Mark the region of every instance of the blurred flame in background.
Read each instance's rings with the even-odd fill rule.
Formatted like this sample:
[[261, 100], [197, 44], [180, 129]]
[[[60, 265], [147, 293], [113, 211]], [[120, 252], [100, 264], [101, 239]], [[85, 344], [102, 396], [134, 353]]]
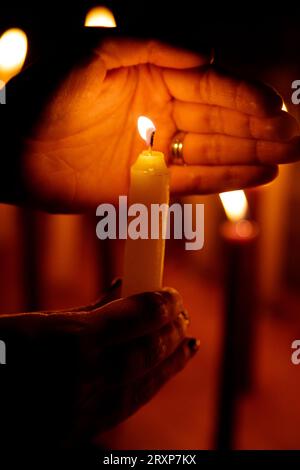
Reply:
[[243, 190], [235, 190], [237, 191], [232, 191], [220, 193], [219, 196], [223, 205], [223, 207], [228, 218], [230, 220], [234, 222], [245, 218], [248, 208], [248, 203], [245, 194]]
[[9, 80], [20, 72], [24, 64], [26, 58], [28, 46], [28, 41], [25, 32], [18, 28], [12, 28], [3, 33], [0, 39], [0, 78], [3, 82], [7, 83]]
[[98, 27], [113, 28], [117, 26], [116, 23], [114, 16], [111, 10], [106, 7], [102, 6], [96, 6], [98, 7], [93, 7], [87, 14], [85, 20], [85, 26], [88, 27]]

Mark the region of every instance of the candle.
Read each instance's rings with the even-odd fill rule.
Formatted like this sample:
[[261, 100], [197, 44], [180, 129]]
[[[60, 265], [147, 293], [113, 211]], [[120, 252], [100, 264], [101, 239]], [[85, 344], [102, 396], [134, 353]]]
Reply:
[[226, 249], [227, 261], [225, 271], [225, 307], [223, 329], [224, 335], [222, 355], [221, 378], [219, 402], [218, 425], [216, 439], [216, 445], [218, 449], [232, 449], [233, 445], [237, 400], [240, 394], [248, 390], [251, 380], [251, 358], [255, 323], [256, 277], [255, 266], [256, 242], [258, 234], [258, 226], [254, 221], [246, 219], [248, 208], [247, 200], [244, 192], [240, 190], [219, 194], [228, 219], [221, 225], [221, 235]]
[[[148, 209], [148, 227], [150, 227], [149, 217], [151, 216], [151, 204], [169, 204], [169, 173], [165, 161], [163, 152], [152, 151], [153, 140], [155, 129], [154, 125], [148, 118], [141, 116], [138, 120], [138, 128], [141, 136], [149, 146], [149, 149], [142, 152], [138, 157], [135, 163], [131, 166], [130, 177], [129, 205], [138, 204], [143, 204]], [[149, 238], [141, 238], [133, 239], [128, 237], [126, 241], [124, 262], [122, 295], [126, 296], [146, 291], [152, 291], [160, 289], [162, 285], [165, 245], [166, 211], [161, 216], [158, 238], [150, 238], [152, 233], [149, 233]]]

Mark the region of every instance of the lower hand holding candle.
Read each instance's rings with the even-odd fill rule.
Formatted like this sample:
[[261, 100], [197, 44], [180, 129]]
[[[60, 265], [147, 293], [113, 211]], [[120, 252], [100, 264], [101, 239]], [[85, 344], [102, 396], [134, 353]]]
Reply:
[[119, 284], [102, 300], [93, 305], [61, 312], [40, 312], [0, 316], [1, 337], [7, 346], [10, 372], [1, 387], [1, 430], [6, 434], [0, 438], [4, 450], [6, 441], [12, 443], [19, 448], [23, 446], [29, 454], [32, 445], [34, 450], [49, 447], [52, 451], [59, 446], [89, 445], [100, 433], [124, 420], [152, 398], [166, 381], [183, 368], [198, 349], [198, 341], [185, 335], [189, 321], [180, 297], [176, 291], [168, 289], [159, 292], [147, 293], [112, 301], [118, 294]]
[[[68, 57], [60, 57], [56, 50], [52, 61], [48, 57], [46, 65], [29, 69], [7, 86], [8, 105], [5, 110], [5, 119], [1, 124], [4, 147], [4, 136], [9, 143], [10, 157], [2, 160], [2, 177], [0, 199], [8, 201], [29, 199], [35, 205], [57, 211], [76, 211], [95, 207], [103, 201], [116, 200], [119, 195], [128, 193], [128, 169], [144, 147], [136, 132], [136, 120], [139, 115], [147, 115], [154, 121], [159, 131], [155, 146], [169, 158], [170, 143], [178, 131], [183, 131], [183, 149], [186, 166], [169, 165], [171, 192], [183, 194], [195, 194], [227, 191], [267, 182], [276, 176], [276, 164], [298, 160], [300, 145], [297, 122], [287, 113], [281, 111], [282, 101], [275, 91], [265, 85], [242, 79], [210, 65], [210, 57], [186, 51], [154, 41], [142, 41], [126, 39], [108, 39], [99, 46], [84, 63], [73, 61], [69, 68], [65, 65]], [[22, 132], [22, 145], [25, 137], [25, 152], [11, 146], [16, 142], [18, 129]]]

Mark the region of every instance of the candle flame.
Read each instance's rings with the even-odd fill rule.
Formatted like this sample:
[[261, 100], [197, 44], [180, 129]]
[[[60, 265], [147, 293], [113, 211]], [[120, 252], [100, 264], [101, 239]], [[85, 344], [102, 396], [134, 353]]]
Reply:
[[286, 106], [285, 102], [283, 102], [282, 107], [281, 109], [286, 112], [288, 112], [288, 110]]
[[244, 191], [240, 190], [225, 192], [219, 194], [224, 209], [228, 219], [234, 222], [244, 219], [247, 213], [248, 207], [248, 203]]
[[155, 126], [152, 121], [148, 118], [144, 116], [140, 116], [137, 121], [138, 129], [140, 135], [147, 145], [152, 145], [153, 141], [153, 134], [154, 134], [156, 130]]
[[19, 73], [23, 66], [27, 53], [28, 42], [25, 32], [17, 28], [13, 28], [8, 30], [1, 36], [0, 41], [0, 78], [3, 82], [7, 83], [10, 79]]
[[88, 27], [101, 27], [112, 28], [116, 27], [116, 23], [115, 18], [111, 10], [106, 7], [102, 6], [97, 6], [99, 7], [94, 7], [88, 11], [88, 12], [85, 19], [85, 26]]

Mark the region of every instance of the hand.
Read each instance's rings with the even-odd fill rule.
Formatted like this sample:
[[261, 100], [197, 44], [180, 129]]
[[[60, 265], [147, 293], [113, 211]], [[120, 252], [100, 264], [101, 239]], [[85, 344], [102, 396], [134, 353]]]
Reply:
[[[22, 170], [27, 188], [39, 205], [71, 211], [89, 207], [93, 208], [103, 201], [116, 200], [118, 195], [128, 193], [129, 167], [145, 146], [138, 134], [136, 124], [139, 115], [146, 115], [156, 123], [155, 147], [169, 156], [170, 141], [178, 131], [184, 131], [184, 157], [188, 166], [180, 167], [171, 165], [171, 188], [174, 193], [189, 194], [219, 192], [264, 183], [275, 177], [278, 163], [290, 162], [299, 158], [300, 138], [291, 139], [298, 133], [297, 123], [289, 114], [281, 111], [282, 100], [272, 89], [264, 85], [237, 78], [210, 65], [210, 58], [174, 48], [154, 41], [108, 39], [99, 46], [88, 64], [77, 64], [54, 91], [42, 110], [31, 136], [26, 141], [26, 149], [22, 159]], [[34, 102], [34, 89], [30, 100]], [[40, 81], [51, 82], [40, 77]]]
[[181, 299], [176, 291], [170, 289], [159, 292], [147, 293], [113, 301], [103, 305], [103, 301], [92, 306], [67, 312], [29, 313], [0, 317], [1, 338], [6, 342], [7, 350], [6, 380], [1, 382], [1, 429], [5, 434], [2, 446], [11, 440], [17, 449], [20, 445], [37, 447], [78, 446], [89, 445], [98, 434], [124, 420], [152, 398], [165, 382], [185, 366], [189, 359], [195, 354], [197, 347], [195, 340], [186, 337], [188, 322]]

